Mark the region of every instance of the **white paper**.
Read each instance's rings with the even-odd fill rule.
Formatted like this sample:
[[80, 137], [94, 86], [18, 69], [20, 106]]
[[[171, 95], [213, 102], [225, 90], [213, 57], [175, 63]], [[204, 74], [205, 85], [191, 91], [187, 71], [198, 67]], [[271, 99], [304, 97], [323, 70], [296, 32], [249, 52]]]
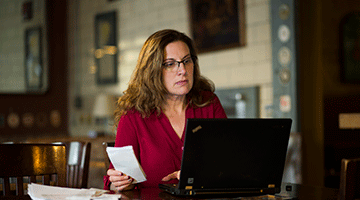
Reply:
[[123, 147], [107, 147], [106, 151], [107, 151], [110, 160], [116, 170], [120, 171], [134, 179], [134, 183], [139, 183], [145, 181], [146, 181], [146, 176], [141, 167], [134, 153], [133, 148], [132, 146], [125, 146]]
[[[100, 199], [113, 200], [117, 200], [122, 196], [119, 194], [103, 194], [108, 191], [104, 190], [91, 188], [92, 189], [79, 189], [62, 187], [54, 186], [43, 185], [32, 183], [28, 185], [28, 195], [34, 200], [85, 200]], [[98, 194], [97, 197], [93, 195]]]

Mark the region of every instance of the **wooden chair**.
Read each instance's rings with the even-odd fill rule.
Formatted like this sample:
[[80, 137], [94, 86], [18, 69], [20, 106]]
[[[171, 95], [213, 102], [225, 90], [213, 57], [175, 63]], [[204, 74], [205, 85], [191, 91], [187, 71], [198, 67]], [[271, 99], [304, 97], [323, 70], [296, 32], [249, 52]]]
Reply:
[[340, 182], [339, 199], [342, 200], [347, 200], [360, 199], [360, 158], [357, 158], [353, 159], [342, 159], [341, 164], [340, 178]]
[[67, 169], [66, 186], [72, 188], [87, 188], [89, 173], [90, 158], [91, 148], [91, 143], [89, 142], [74, 141], [71, 141], [67, 142], [63, 142], [65, 145], [67, 149]]
[[14, 197], [17, 196], [25, 196], [28, 182], [33, 183], [39, 183], [49, 185], [66, 186], [66, 150], [65, 145], [61, 144], [0, 144], [0, 179], [2, 182], [0, 189], [0, 198]]
[[102, 143], [103, 147], [103, 151], [105, 159], [105, 166], [106, 172], [109, 168], [110, 164], [110, 160], [107, 154], [106, 149], [108, 147], [114, 147], [115, 143], [116, 142], [104, 142]]

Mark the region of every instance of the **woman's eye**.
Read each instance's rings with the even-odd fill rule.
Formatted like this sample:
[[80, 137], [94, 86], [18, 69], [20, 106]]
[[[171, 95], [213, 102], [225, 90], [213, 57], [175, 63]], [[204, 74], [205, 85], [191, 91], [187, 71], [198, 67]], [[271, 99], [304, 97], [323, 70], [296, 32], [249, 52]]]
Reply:
[[166, 67], [170, 67], [174, 66], [175, 63], [173, 62], [168, 62], [164, 63], [165, 68]]

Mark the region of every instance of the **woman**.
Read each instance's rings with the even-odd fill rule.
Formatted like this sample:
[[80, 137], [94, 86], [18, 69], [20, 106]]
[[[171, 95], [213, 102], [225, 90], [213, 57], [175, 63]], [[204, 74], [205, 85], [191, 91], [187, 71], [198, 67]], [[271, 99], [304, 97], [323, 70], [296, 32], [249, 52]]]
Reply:
[[[179, 176], [184, 138], [185, 123], [187, 118], [227, 118], [218, 98], [214, 93], [214, 84], [200, 74], [196, 51], [190, 38], [184, 34], [173, 30], [162, 30], [155, 33], [148, 38], [141, 50], [136, 67], [128, 87], [123, 96], [119, 98], [115, 115], [115, 120], [118, 125], [115, 146], [119, 147], [132, 145], [136, 156], [147, 176], [147, 181], [137, 184], [140, 187], [157, 187], [160, 182], [176, 183]], [[104, 179], [104, 189], [121, 190], [134, 189], [133, 179], [119, 171], [114, 170], [112, 164]]]

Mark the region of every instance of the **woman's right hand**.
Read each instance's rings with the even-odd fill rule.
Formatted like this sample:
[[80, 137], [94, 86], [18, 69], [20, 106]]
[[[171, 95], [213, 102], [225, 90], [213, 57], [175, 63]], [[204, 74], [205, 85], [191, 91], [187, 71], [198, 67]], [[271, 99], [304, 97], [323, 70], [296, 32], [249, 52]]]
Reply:
[[112, 190], [124, 191], [125, 190], [130, 190], [134, 188], [134, 184], [131, 183], [135, 180], [134, 179], [127, 175], [126, 175], [120, 171], [118, 171], [114, 169], [108, 169], [107, 174], [111, 183], [110, 188]]

